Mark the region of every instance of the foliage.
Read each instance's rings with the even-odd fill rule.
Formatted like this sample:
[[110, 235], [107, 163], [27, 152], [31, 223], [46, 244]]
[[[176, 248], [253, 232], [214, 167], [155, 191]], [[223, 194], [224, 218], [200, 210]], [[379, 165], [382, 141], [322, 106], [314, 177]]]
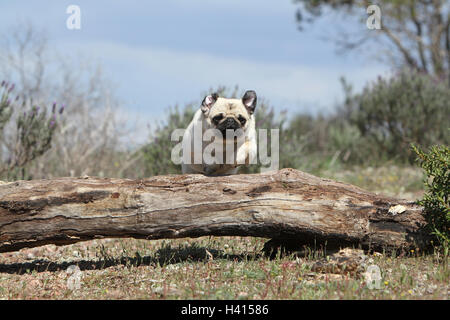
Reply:
[[171, 135], [174, 130], [180, 128], [186, 128], [192, 119], [195, 112], [193, 105], [187, 105], [181, 112], [178, 107], [169, 110], [166, 123], [159, 125], [152, 134], [151, 141], [140, 149], [138, 152], [142, 155], [144, 169], [143, 176], [149, 176], [176, 173], [181, 173], [181, 167], [173, 163], [171, 159], [171, 151], [177, 142], [171, 140]]
[[[272, 137], [271, 129], [279, 130], [279, 155], [280, 167], [287, 167], [287, 161], [288, 161], [296, 156], [291, 153], [296, 151], [290, 148], [295, 145], [285, 133], [286, 113], [283, 111], [277, 114], [272, 106], [262, 98], [260, 97], [254, 114], [255, 120], [255, 125], [257, 129], [257, 136], [259, 132], [258, 129], [263, 129], [267, 130], [267, 156], [272, 157], [271, 149]], [[262, 165], [258, 158], [258, 164], [240, 167], [240, 173], [259, 173]], [[258, 135], [258, 146], [260, 146], [261, 142]], [[264, 164], [264, 168], [270, 166]], [[258, 150], [258, 156], [260, 156], [261, 155]]]
[[[428, 147], [434, 144], [450, 144], [450, 136], [448, 132], [450, 113], [450, 89], [447, 81], [437, 79], [428, 75], [412, 71], [404, 71], [390, 78], [379, 77], [375, 82], [366, 86], [360, 94], [351, 95], [347, 89], [347, 97], [342, 112], [343, 120], [350, 125], [346, 130], [353, 130], [357, 128], [359, 132], [354, 136], [354, 140], [346, 143], [353, 143], [353, 147], [361, 148], [361, 153], [364, 157], [373, 158], [383, 161], [392, 159], [403, 162], [408, 161], [413, 164], [415, 157], [409, 146], [412, 142], [424, 147]], [[354, 162], [366, 162], [360, 158]], [[358, 154], [354, 151], [353, 156]]]
[[[18, 94], [14, 100], [10, 98], [15, 86], [4, 81], [1, 84], [2, 93], [0, 103], [0, 138], [5, 147], [6, 152], [4, 161], [0, 163], [0, 174], [7, 179], [23, 179], [28, 178], [26, 168], [32, 161], [38, 158], [51, 148], [52, 137], [57, 125], [57, 113], [62, 114], [64, 109], [62, 105], [59, 110], [56, 110], [56, 103], [53, 104], [50, 116], [47, 108], [42, 108], [31, 103], [28, 106], [24, 98], [19, 108], [20, 98]], [[6, 129], [11, 121], [11, 127], [15, 129], [16, 134], [13, 136], [6, 134]]]
[[450, 148], [444, 145], [432, 146], [428, 152], [425, 152], [418, 147], [413, 145], [412, 147], [418, 157], [417, 159], [421, 168], [425, 170], [426, 176], [425, 182], [426, 192], [423, 199], [418, 202], [425, 208], [427, 222], [432, 232], [447, 251], [450, 243]]

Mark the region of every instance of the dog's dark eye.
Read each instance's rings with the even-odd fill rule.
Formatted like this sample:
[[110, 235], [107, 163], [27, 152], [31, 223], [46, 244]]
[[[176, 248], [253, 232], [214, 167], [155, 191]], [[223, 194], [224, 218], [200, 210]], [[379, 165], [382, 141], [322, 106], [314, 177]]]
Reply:
[[220, 120], [222, 120], [224, 116], [222, 115], [224, 114], [220, 114], [218, 115], [213, 117], [213, 122], [217, 124]]
[[239, 115], [238, 119], [243, 126], [246, 122], [246, 119], [241, 115]]

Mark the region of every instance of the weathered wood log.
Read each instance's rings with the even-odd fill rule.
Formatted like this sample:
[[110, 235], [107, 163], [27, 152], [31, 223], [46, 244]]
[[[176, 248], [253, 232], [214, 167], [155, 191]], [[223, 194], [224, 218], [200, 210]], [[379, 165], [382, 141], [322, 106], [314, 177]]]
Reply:
[[167, 175], [138, 180], [85, 177], [81, 178], [59, 178], [48, 180], [18, 181], [0, 185], [0, 252], [13, 251], [26, 247], [33, 247], [49, 244], [61, 245], [99, 238], [112, 237], [127, 237], [143, 239], [151, 239], [214, 236], [250, 236], [295, 241], [301, 243], [318, 243], [325, 242], [330, 246], [359, 246], [366, 249], [399, 248], [424, 248], [430, 237], [422, 230], [425, 224], [421, 207], [409, 202], [371, 193], [351, 185], [320, 178], [292, 169], [284, 169], [276, 172], [215, 177], [199, 175]]

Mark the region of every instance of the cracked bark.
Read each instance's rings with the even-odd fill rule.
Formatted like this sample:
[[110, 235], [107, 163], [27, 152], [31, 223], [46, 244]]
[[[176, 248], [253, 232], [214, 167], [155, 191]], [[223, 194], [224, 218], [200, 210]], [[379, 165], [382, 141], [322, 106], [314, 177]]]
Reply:
[[292, 169], [283, 169], [279, 171], [261, 174], [208, 177], [201, 175], [170, 175], [138, 180], [102, 178], [59, 178], [47, 180], [17, 181], [0, 185], [0, 253], [49, 244], [63, 245], [92, 239], [129, 237], [139, 239], [153, 239], [211, 236], [250, 236], [274, 239], [271, 243], [319, 244], [323, 243], [330, 247], [357, 246], [373, 250], [427, 247], [430, 238], [423, 230], [425, 223], [421, 207], [407, 201], [374, 194], [351, 185], [320, 178]]

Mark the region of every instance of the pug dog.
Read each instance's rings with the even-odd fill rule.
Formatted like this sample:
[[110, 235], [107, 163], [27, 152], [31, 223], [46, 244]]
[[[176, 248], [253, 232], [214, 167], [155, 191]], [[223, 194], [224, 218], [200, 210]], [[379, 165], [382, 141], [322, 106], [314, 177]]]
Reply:
[[210, 94], [204, 98], [199, 109], [194, 116], [183, 136], [183, 158], [181, 162], [183, 173], [199, 173], [212, 176], [236, 174], [240, 166], [256, 163], [257, 147], [254, 114], [257, 102], [256, 91], [248, 90], [241, 99], [232, 99], [220, 97], [217, 93]]

